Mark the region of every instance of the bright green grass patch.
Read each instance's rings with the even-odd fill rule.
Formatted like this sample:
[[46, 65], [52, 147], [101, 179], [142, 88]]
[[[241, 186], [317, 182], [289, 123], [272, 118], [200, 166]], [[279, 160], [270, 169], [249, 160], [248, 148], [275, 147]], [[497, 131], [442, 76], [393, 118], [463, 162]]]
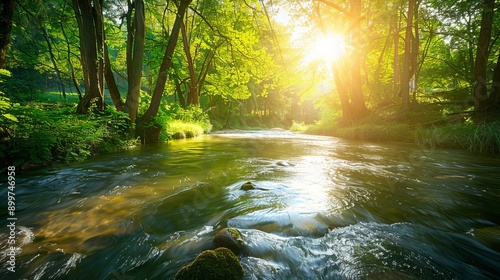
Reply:
[[[203, 134], [204, 130], [202, 126], [198, 124], [189, 122], [184, 122], [180, 120], [171, 120], [167, 125], [165, 132], [169, 137], [169, 138], [176, 139], [192, 138], [197, 137]], [[162, 138], [166, 137], [164, 134]]]
[[304, 124], [304, 122], [298, 123], [294, 121], [293, 122], [291, 128], [290, 126], [290, 131], [295, 132], [305, 133], [308, 130], [309, 126]]

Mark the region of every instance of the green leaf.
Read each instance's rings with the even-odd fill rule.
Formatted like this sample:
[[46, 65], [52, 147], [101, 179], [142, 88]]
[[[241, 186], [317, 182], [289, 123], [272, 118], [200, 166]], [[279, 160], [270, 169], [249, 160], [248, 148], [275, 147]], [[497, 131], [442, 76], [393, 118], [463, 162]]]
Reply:
[[17, 116], [16, 118], [14, 115], [8, 113], [6, 114], [2, 114], [3, 117], [12, 121], [17, 122], [18, 122]]

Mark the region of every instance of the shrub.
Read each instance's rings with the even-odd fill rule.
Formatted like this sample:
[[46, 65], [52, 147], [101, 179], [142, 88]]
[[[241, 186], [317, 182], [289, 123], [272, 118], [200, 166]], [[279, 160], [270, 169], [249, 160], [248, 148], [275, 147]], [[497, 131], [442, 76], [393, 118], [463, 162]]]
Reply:
[[298, 132], [303, 133], [307, 131], [309, 127], [310, 126], [305, 125], [304, 122], [298, 123], [294, 121], [293, 122], [291, 128], [290, 126], [290, 131], [294, 132]]
[[158, 124], [162, 125], [163, 129], [160, 133], [160, 141], [167, 141], [171, 139], [176, 139], [191, 138], [199, 136], [205, 133], [209, 133], [212, 129], [212, 125], [207, 114], [202, 109], [198, 107], [191, 106], [185, 109], [176, 104], [168, 106], [165, 106], [164, 110], [159, 111], [159, 115], [155, 120]]
[[166, 130], [168, 134], [169, 135], [174, 139], [192, 138], [195, 137], [199, 136], [203, 134], [203, 129], [199, 124], [193, 123], [186, 123], [182, 121], [178, 120], [175, 120], [168, 123]]
[[18, 121], [9, 123], [4, 127], [7, 132], [0, 140], [0, 155], [7, 160], [3, 164], [7, 165], [26, 166], [47, 165], [56, 162], [64, 162], [79, 161], [87, 158], [88, 156], [121, 148], [130, 144], [130, 140], [125, 132], [129, 127], [129, 119], [125, 114], [110, 110], [102, 114], [74, 115], [74, 107], [59, 107], [55, 105], [43, 105], [31, 103], [25, 106], [16, 105], [9, 109], [10, 113], [17, 117]]

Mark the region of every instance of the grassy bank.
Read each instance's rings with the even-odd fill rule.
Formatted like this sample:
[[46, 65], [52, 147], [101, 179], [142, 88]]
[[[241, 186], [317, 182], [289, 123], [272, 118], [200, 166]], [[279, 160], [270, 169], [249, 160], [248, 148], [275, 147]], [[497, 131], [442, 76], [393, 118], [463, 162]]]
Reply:
[[[0, 94], [0, 169], [12, 165], [24, 169], [28, 169], [34, 167], [81, 161], [95, 155], [118, 151], [140, 144], [139, 139], [133, 136], [134, 127], [130, 122], [128, 115], [122, 112], [117, 112], [112, 106], [101, 113], [91, 113], [87, 115], [75, 115], [76, 103], [67, 101], [51, 102], [47, 100], [48, 93], [41, 100], [18, 103], [13, 102], [4, 96]], [[211, 125], [205, 113], [199, 108], [193, 108], [183, 109], [177, 106], [172, 106], [161, 112], [157, 120], [164, 128], [160, 136], [160, 141], [167, 141], [173, 139], [196, 137], [211, 130]]]
[[410, 115], [402, 116], [399, 110], [399, 106], [393, 105], [374, 109], [368, 117], [355, 121], [347, 122], [339, 117], [327, 121], [323, 120], [314, 125], [305, 127], [299, 124], [293, 124], [291, 130], [312, 134], [328, 135], [348, 139], [382, 142], [399, 142], [418, 143], [435, 147], [454, 148], [487, 153], [500, 153], [500, 122], [495, 115], [487, 121], [474, 121], [473, 116], [456, 114], [448, 114], [449, 110], [445, 108], [436, 108], [433, 103], [413, 104]]

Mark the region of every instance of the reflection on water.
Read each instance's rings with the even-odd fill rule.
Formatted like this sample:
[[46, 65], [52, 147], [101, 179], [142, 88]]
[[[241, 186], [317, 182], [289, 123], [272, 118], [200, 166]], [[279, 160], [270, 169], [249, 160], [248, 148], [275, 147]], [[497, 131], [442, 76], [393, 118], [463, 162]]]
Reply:
[[[490, 279], [500, 275], [500, 185], [500, 160], [498, 156], [480, 155], [458, 151], [440, 150], [404, 145], [380, 145], [274, 131], [229, 133], [139, 148], [124, 153], [101, 156], [70, 167], [32, 171], [18, 176], [16, 193], [20, 254], [17, 258], [15, 278], [6, 271], [7, 232], [2, 231], [0, 236], [2, 279], [172, 279], [178, 269], [189, 262], [202, 250], [213, 248], [212, 238], [219, 229], [227, 226], [240, 228], [249, 250], [249, 256], [241, 258], [246, 279]], [[257, 190], [240, 190], [241, 184], [252, 181]], [[6, 228], [4, 217], [0, 226]]]

